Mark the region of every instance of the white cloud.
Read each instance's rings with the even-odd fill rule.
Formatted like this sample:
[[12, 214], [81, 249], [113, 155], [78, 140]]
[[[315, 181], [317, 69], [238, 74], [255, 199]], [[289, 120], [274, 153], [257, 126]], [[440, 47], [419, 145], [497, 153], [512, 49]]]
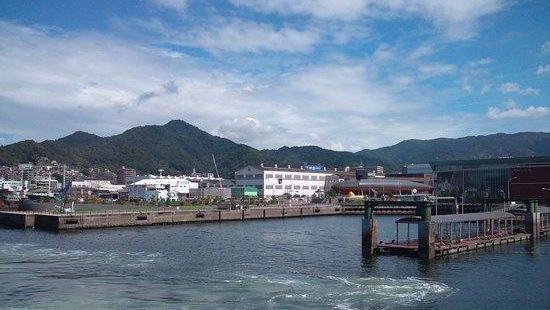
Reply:
[[281, 13], [282, 14], [290, 14], [311, 15], [319, 18], [328, 19], [338, 19], [347, 20], [359, 18], [368, 6], [368, 1], [356, 0], [341, 0], [337, 1], [323, 0], [299, 0], [295, 1], [291, 0], [273, 0], [269, 1], [255, 0], [231, 0], [232, 3], [236, 5], [249, 7], [260, 11]]
[[522, 95], [538, 95], [540, 91], [539, 89], [531, 88], [532, 87], [522, 88], [518, 83], [512, 82], [507, 82], [500, 85], [500, 90], [503, 94], [514, 93], [518, 93]]
[[270, 24], [243, 20], [236, 18], [229, 20], [221, 18], [215, 18], [202, 25], [196, 25], [189, 29], [177, 29], [166, 25], [160, 21], [138, 22], [139, 26], [160, 35], [172, 44], [202, 48], [215, 53], [224, 52], [248, 52], [259, 53], [273, 51], [279, 52], [300, 53], [311, 51], [321, 40], [321, 35], [316, 31], [307, 29], [301, 30], [285, 26], [277, 28]]
[[234, 5], [245, 6], [258, 11], [276, 13], [285, 15], [292, 14], [306, 15], [322, 19], [355, 20], [361, 18], [420, 18], [430, 21], [448, 38], [454, 40], [460, 40], [469, 39], [476, 35], [481, 19], [501, 11], [507, 6], [510, 1], [502, 0], [472, 0], [466, 1], [444, 0], [411, 1], [347, 0], [273, 0], [269, 1], [257, 0], [231, 0]]
[[524, 109], [518, 107], [514, 105], [509, 105], [506, 110], [502, 110], [498, 108], [494, 107], [489, 107], [487, 114], [486, 114], [489, 119], [495, 120], [499, 120], [513, 118], [539, 118], [546, 117], [550, 116], [550, 108], [541, 106], [537, 107], [533, 106], [530, 106]]
[[[227, 68], [213, 67], [182, 54], [177, 57], [156, 48], [150, 49], [134, 43], [92, 33], [54, 33], [7, 23], [0, 23], [0, 68], [0, 100], [3, 110], [0, 116], [0, 131], [15, 134], [14, 140], [31, 138], [40, 140], [60, 137], [76, 130], [83, 130], [102, 135], [116, 134], [130, 127], [153, 123], [161, 124], [171, 119], [184, 119], [209, 132], [214, 132], [259, 148], [311, 144], [312, 132], [323, 139], [314, 143], [329, 148], [333, 141], [341, 141], [344, 149], [361, 146], [385, 145], [407, 137], [414, 131], [396, 132], [397, 127], [386, 129], [383, 115], [406, 112], [419, 107], [410, 92], [406, 97], [393, 91], [361, 62], [343, 62], [324, 65], [296, 66], [290, 71], [274, 74], [242, 74]], [[344, 118], [348, 127], [341, 131], [341, 122]], [[367, 132], [377, 133], [371, 136]]]
[[537, 68], [536, 74], [541, 75], [550, 73], [550, 64], [546, 65], [539, 65], [538, 70]]
[[424, 75], [429, 76], [434, 76], [447, 75], [451, 74], [455, 72], [456, 68], [455, 66], [451, 64], [437, 63], [431, 63], [433, 64], [428, 64], [420, 66], [418, 70]]
[[543, 43], [540, 49], [541, 49], [542, 52], [546, 54], [550, 53], [550, 41], [547, 41]]
[[235, 141], [246, 143], [255, 143], [266, 137], [274, 135], [281, 135], [287, 133], [284, 129], [279, 127], [263, 123], [259, 120], [252, 117], [246, 117], [242, 118], [236, 118], [224, 121], [221, 125], [212, 132], [214, 134]]
[[493, 63], [495, 61], [491, 58], [484, 58], [480, 59], [468, 62], [468, 66], [471, 67], [477, 67], [486, 66]]
[[[417, 66], [431, 64], [423, 59], [409, 59], [410, 51], [386, 47], [363, 59], [335, 58], [326, 63], [296, 64], [289, 69], [244, 73], [237, 69], [238, 64], [211, 66], [208, 62], [190, 57], [181, 51], [175, 52], [143, 45], [137, 41], [123, 40], [91, 32], [53, 33], [36, 28], [0, 22], [0, 106], [0, 132], [12, 133], [11, 141], [31, 138], [40, 140], [60, 137], [76, 130], [83, 130], [102, 135], [117, 134], [130, 127], [148, 124], [162, 124], [171, 119], [183, 119], [208, 132], [212, 132], [258, 148], [314, 144], [323, 147], [350, 150], [388, 145], [414, 137], [428, 138], [456, 136], [460, 133], [472, 133], [471, 126], [485, 126], [478, 119], [458, 112], [451, 117], [442, 117], [446, 108], [438, 104], [446, 100], [445, 91], [434, 92], [417, 82]], [[394, 68], [396, 72], [387, 76], [378, 72]]]
[[484, 85], [483, 85], [480, 92], [480, 95], [483, 95], [490, 91], [492, 87], [492, 85], [488, 84]]
[[435, 49], [430, 45], [421, 45], [410, 54], [410, 58], [415, 59], [422, 58], [433, 54], [434, 52], [435, 54]]
[[149, 0], [151, 3], [161, 8], [168, 9], [177, 10], [175, 11], [181, 12], [185, 11], [187, 7], [187, 0]]

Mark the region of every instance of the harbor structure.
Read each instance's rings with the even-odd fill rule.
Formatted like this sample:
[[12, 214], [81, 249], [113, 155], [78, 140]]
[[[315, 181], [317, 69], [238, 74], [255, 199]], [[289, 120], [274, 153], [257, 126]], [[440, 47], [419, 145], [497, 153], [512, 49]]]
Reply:
[[478, 202], [484, 199], [517, 200], [522, 200], [534, 198], [545, 202], [550, 200], [550, 186], [550, 156], [540, 156], [536, 157], [525, 157], [445, 161], [431, 162], [434, 173], [434, 181], [437, 195], [458, 197], [465, 202]]
[[[550, 207], [539, 207], [536, 198], [526, 201], [526, 210], [517, 209], [512, 212], [507, 212], [500, 210], [462, 214], [452, 214], [432, 216], [431, 211], [432, 205], [431, 201], [416, 201], [412, 202], [394, 201], [364, 201], [364, 217], [362, 223], [362, 250], [363, 256], [368, 257], [379, 254], [407, 255], [429, 260], [451, 254], [457, 254], [495, 246], [527, 240], [534, 240], [548, 236], [550, 229]], [[374, 217], [374, 209], [379, 206], [390, 206], [408, 205], [416, 207], [416, 215], [398, 219], [396, 223], [396, 232], [395, 239], [386, 242], [377, 240], [377, 223]], [[400, 238], [399, 227], [405, 223], [407, 228], [406, 239]], [[411, 237], [410, 225], [417, 225], [416, 238]], [[491, 210], [491, 203], [484, 202], [486, 209]]]
[[423, 183], [409, 181], [396, 178], [389, 178], [386, 177], [382, 178], [371, 178], [359, 180], [349, 180], [338, 182], [331, 187], [340, 195], [348, 195], [352, 194], [355, 196], [379, 197], [388, 195], [392, 196], [406, 194], [432, 194], [434, 187]]
[[303, 167], [297, 168], [293, 168], [290, 166], [283, 168], [276, 166], [270, 167], [261, 166], [247, 166], [235, 172], [235, 182], [237, 187], [244, 187], [248, 186], [257, 188], [259, 197], [267, 198], [274, 196], [281, 196], [285, 195], [310, 197], [316, 194], [323, 195], [325, 186], [325, 179], [334, 173], [330, 171], [324, 170], [308, 170]]
[[126, 186], [122, 185], [112, 184], [110, 180], [84, 180], [80, 181], [71, 181], [70, 193], [73, 198], [86, 199], [95, 198], [120, 199], [124, 194], [126, 190]]
[[191, 188], [198, 189], [198, 184], [181, 177], [172, 177], [168, 176], [164, 177], [157, 177], [151, 176], [151, 177], [144, 179], [138, 181], [127, 185], [129, 199], [148, 201], [154, 201], [165, 200], [176, 201], [183, 198], [185, 198], [189, 195]]

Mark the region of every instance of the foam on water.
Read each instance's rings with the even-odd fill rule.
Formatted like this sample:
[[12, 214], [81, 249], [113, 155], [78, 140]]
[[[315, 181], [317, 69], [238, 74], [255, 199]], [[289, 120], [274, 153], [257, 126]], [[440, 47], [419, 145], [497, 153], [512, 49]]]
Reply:
[[162, 254], [157, 252], [153, 253], [140, 252], [132, 253], [93, 251], [89, 251], [73, 249], [66, 249], [44, 248], [37, 244], [21, 243], [0, 243], [0, 263], [6, 264], [13, 263], [37, 263], [41, 264], [54, 262], [68, 264], [78, 262], [81, 267], [87, 264], [93, 265], [110, 264], [118, 264], [134, 267], [142, 267], [144, 264], [153, 263], [161, 258]]
[[381, 278], [377, 277], [355, 278], [338, 277], [330, 275], [326, 276], [318, 275], [294, 275], [290, 278], [285, 276], [247, 275], [240, 274], [236, 276], [243, 281], [226, 281], [233, 284], [267, 292], [268, 296], [267, 303], [275, 307], [280, 306], [299, 305], [303, 304], [328, 306], [337, 309], [355, 309], [375, 307], [376, 308], [388, 306], [413, 306], [428, 299], [446, 296], [453, 293], [453, 289], [445, 284], [429, 280], [411, 277], [399, 278]]

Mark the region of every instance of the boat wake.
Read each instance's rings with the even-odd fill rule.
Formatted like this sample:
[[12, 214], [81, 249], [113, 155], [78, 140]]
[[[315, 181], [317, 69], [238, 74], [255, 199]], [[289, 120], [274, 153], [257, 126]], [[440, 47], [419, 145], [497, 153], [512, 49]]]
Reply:
[[226, 281], [226, 282], [253, 290], [260, 290], [267, 294], [267, 303], [274, 307], [299, 306], [305, 306], [330, 307], [336, 309], [357, 309], [380, 308], [403, 306], [415, 306], [422, 302], [427, 302], [453, 294], [453, 289], [445, 284], [429, 280], [414, 277], [398, 278], [375, 277], [357, 278], [351, 278], [332, 276], [319, 276], [297, 275], [291, 279], [284, 276], [236, 275], [241, 280]]

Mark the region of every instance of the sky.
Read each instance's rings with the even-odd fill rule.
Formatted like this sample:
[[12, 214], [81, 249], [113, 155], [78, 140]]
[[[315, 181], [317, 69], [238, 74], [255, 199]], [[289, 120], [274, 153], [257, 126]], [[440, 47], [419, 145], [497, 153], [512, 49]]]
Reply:
[[391, 145], [406, 139], [424, 139], [532, 131], [550, 132], [550, 1], [468, 0], [269, 0], [140, 0], [52, 1], [0, 0], [0, 146], [31, 138], [37, 141], [58, 138], [80, 130], [103, 136], [118, 134], [131, 127], [165, 123], [174, 119], [184, 120], [212, 134], [262, 149], [286, 146], [315, 145], [334, 150], [354, 151]]

